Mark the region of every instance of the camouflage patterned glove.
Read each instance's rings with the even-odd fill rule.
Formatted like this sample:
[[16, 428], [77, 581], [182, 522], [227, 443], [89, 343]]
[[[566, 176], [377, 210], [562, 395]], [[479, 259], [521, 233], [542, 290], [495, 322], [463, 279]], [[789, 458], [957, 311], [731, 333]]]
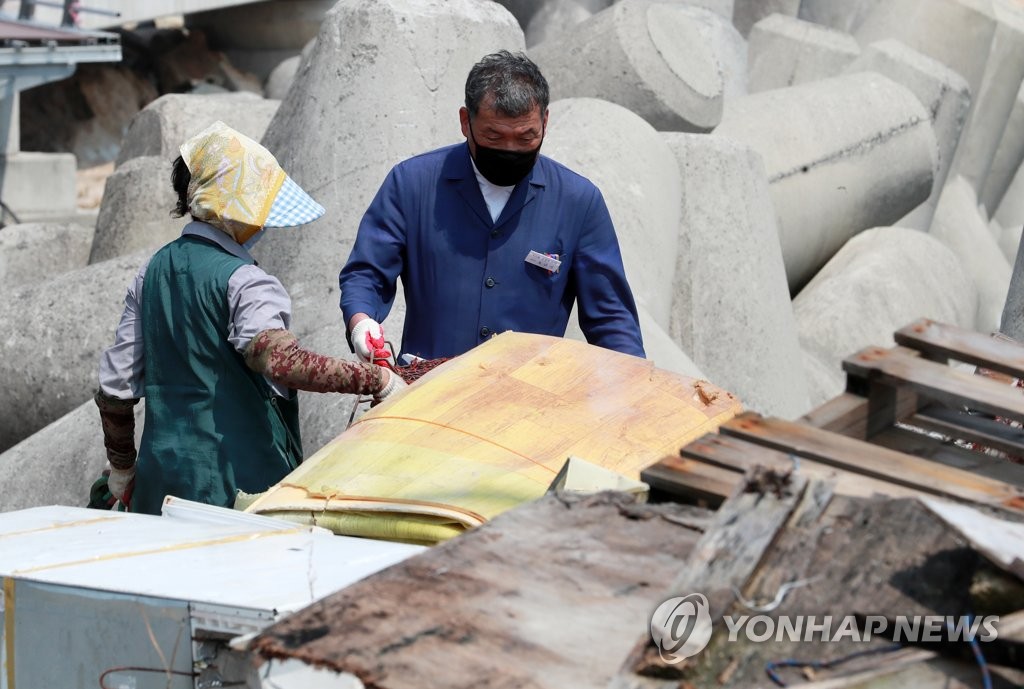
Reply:
[[295, 336], [286, 329], [263, 330], [250, 342], [245, 352], [245, 361], [249, 368], [288, 388], [316, 392], [334, 392], [367, 395], [375, 395], [387, 385], [386, 371], [381, 367], [317, 354], [301, 348]]

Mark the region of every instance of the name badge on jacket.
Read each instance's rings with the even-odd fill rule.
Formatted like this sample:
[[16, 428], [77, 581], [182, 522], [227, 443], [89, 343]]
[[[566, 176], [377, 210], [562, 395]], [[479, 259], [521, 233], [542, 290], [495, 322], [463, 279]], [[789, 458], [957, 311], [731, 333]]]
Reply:
[[555, 273], [559, 270], [561, 263], [557, 254], [552, 255], [544, 254], [531, 250], [525, 259], [527, 263], [537, 266], [551, 273]]

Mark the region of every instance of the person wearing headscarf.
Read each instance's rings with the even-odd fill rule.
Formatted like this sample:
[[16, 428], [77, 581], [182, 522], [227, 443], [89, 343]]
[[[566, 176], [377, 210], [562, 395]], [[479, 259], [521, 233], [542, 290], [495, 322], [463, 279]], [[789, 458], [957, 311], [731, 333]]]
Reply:
[[[100, 356], [98, 404], [109, 466], [109, 491], [135, 512], [158, 514], [166, 494], [230, 508], [238, 492], [264, 492], [298, 466], [302, 459], [296, 390], [372, 395], [379, 402], [406, 385], [399, 376], [384, 367], [318, 355], [301, 347], [290, 330], [291, 302], [282, 284], [258, 266], [248, 251], [267, 231], [304, 225], [322, 216], [325, 210], [285, 173], [270, 151], [219, 121], [183, 144], [172, 171], [172, 184], [178, 196], [176, 216], [191, 215], [179, 238], [159, 249], [142, 267], [128, 290], [114, 344]], [[138, 452], [135, 447], [133, 405], [146, 398], [144, 427]]]

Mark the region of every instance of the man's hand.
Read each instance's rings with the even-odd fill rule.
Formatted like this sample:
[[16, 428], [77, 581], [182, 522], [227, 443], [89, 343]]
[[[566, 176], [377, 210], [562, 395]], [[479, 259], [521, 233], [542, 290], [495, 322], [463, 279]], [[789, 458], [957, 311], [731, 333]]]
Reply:
[[409, 386], [397, 373], [389, 369], [383, 368], [381, 369], [387, 376], [385, 385], [379, 392], [374, 395], [374, 402], [372, 406], [375, 406], [390, 396], [397, 394]]
[[361, 361], [372, 364], [375, 351], [384, 348], [384, 336], [382, 326], [372, 318], [366, 317], [355, 323], [351, 329], [351, 340], [354, 351]]
[[111, 468], [108, 480], [108, 487], [112, 495], [123, 503], [127, 504], [126, 495], [129, 487], [135, 476], [135, 469], [134, 466], [132, 468], [124, 469]]

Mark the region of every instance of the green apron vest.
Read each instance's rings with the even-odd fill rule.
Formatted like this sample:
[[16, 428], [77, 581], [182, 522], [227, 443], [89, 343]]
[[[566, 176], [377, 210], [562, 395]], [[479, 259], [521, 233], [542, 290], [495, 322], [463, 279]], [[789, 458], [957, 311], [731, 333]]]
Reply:
[[203, 239], [185, 235], [159, 250], [151, 259], [144, 278], [141, 303], [141, 317], [145, 359], [144, 364], [145, 423], [139, 451], [132, 511], [159, 515], [165, 494], [209, 504], [232, 507], [238, 489], [249, 493], [262, 492], [293, 470], [302, 459], [296, 398], [278, 398], [262, 376], [250, 370], [228, 339], [230, 317], [226, 291], [231, 274], [248, 262]]

